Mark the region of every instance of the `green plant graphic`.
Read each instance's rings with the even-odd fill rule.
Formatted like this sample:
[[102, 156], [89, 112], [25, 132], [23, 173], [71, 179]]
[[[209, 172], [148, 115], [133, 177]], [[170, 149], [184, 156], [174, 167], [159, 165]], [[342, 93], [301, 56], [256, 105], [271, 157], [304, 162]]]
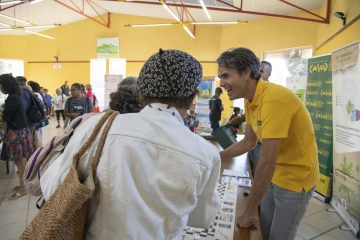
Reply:
[[360, 171], [360, 167], [358, 165], [356, 168], [356, 172], [359, 173]]
[[348, 203], [351, 203], [352, 200], [355, 200], [355, 195], [354, 191], [349, 188], [343, 184], [341, 184], [339, 188], [339, 192], [342, 193], [344, 193], [344, 195]]
[[118, 54], [118, 47], [113, 45], [114, 44], [107, 44], [103, 43], [102, 45], [98, 46], [97, 51], [100, 53], [104, 53], [113, 55], [114, 54]]
[[354, 168], [353, 163], [350, 162], [348, 165], [346, 155], [344, 155], [343, 159], [343, 163], [341, 163], [341, 171], [351, 177], [353, 177], [353, 166]]
[[350, 114], [353, 106], [354, 106], [354, 103], [353, 105], [349, 99], [346, 105], [346, 109], [348, 114]]
[[202, 90], [200, 94], [202, 96], [199, 96], [203, 99], [209, 99], [210, 97], [211, 91], [211, 87], [207, 88], [209, 89]]

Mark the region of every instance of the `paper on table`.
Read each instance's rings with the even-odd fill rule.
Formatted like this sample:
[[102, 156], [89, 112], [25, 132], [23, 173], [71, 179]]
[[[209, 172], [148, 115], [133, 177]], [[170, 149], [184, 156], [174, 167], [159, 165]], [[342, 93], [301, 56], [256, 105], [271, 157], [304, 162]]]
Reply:
[[213, 134], [210, 133], [202, 132], [201, 131], [200, 136], [211, 136]]
[[238, 178], [238, 179], [235, 177], [227, 176], [223, 176], [221, 180], [222, 183], [229, 183], [245, 187], [252, 187], [252, 181], [250, 179], [244, 178]]
[[231, 176], [244, 178], [248, 178], [250, 177], [249, 172], [237, 171], [226, 169], [224, 169], [223, 174], [223, 176]]

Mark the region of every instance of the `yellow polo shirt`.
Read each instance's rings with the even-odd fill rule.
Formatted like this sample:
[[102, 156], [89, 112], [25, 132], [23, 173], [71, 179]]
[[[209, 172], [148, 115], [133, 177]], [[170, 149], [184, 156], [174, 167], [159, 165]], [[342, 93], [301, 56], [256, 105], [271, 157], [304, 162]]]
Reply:
[[317, 146], [312, 121], [309, 113], [299, 98], [290, 90], [282, 86], [264, 81], [260, 79], [257, 84], [255, 95], [252, 101], [245, 100], [246, 123], [251, 125], [259, 140], [265, 139], [280, 138], [282, 139], [276, 162], [276, 169], [272, 181], [272, 183], [280, 187], [300, 193], [303, 189], [307, 192], [317, 184], [319, 177], [319, 168]]

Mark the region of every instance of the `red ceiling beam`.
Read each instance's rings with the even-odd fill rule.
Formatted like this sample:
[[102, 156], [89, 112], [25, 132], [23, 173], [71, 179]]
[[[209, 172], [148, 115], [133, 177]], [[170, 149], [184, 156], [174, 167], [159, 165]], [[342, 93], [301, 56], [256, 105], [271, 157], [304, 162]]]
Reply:
[[[248, 11], [243, 10], [236, 7], [233, 9], [227, 8], [215, 7], [207, 6], [207, 9], [210, 10], [222, 12], [227, 12], [240, 13], [247, 14], [264, 16], [271, 17], [282, 18], [296, 20], [312, 22], [318, 23], [327, 24], [329, 23], [328, 18], [329, 13], [327, 14], [327, 18], [325, 20], [323, 19], [317, 19], [302, 17], [291, 16], [279, 14], [274, 14], [262, 12]], [[186, 4], [172, 3], [165, 3], [169, 6], [178, 7], [183, 7], [197, 9], [202, 9], [202, 7], [197, 5]], [[161, 3], [160, 2], [148, 1], [137, 1], [135, 0], [128, 3], [156, 5], [161, 5]], [[330, 11], [330, 3], [329, 5], [330, 0], [328, 0], [327, 8], [327, 12], [331, 12]], [[113, 0], [102, 0], [105, 1], [115, 1]]]
[[[53, 1], [81, 15], [98, 23], [99, 24], [108, 28], [110, 28], [110, 12], [107, 11], [108, 19], [107, 23], [102, 17], [94, 8], [90, 3], [90, 2], [98, 6], [97, 4], [90, 0], [89, 1], [87, 0], [86, 1], [94, 10], [97, 14], [104, 22], [101, 22], [94, 18], [88, 15], [84, 12], [84, 0], [83, 3], [83, 10], [79, 9], [79, 7], [74, 3], [73, 3], [78, 9], [75, 9], [75, 8], [64, 3], [59, 0], [55, 0]], [[106, 10], [99, 6], [101, 8], [106, 11]]]
[[235, 10], [241, 11], [242, 9], [242, 0], [241, 1], [241, 8], [239, 8], [233, 5], [228, 3], [221, 0], [217, 0], [217, 2], [219, 2], [232, 8], [237, 9]]
[[326, 20], [325, 18], [321, 16], [311, 12], [305, 9], [293, 4], [288, 2], [288, 1], [283, 0], [279, 0], [279, 1], [291, 6], [300, 10], [307, 13], [312, 15], [321, 19]]
[[8, 10], [6, 9], [10, 9], [23, 4], [28, 3], [26, 2], [20, 2], [22, 3], [18, 3], [11, 6], [5, 8], [1, 8], [1, 5], [0, 8], [0, 12], [3, 11]]

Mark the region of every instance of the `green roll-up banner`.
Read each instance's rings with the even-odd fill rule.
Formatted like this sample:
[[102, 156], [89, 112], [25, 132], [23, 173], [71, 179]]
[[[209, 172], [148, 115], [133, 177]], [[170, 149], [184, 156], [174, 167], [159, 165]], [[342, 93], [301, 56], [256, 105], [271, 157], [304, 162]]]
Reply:
[[308, 76], [305, 105], [310, 113], [313, 123], [318, 149], [318, 154], [320, 169], [320, 178], [316, 190], [316, 192], [326, 198], [329, 189], [331, 172], [333, 163], [333, 143], [332, 102], [332, 72], [331, 55], [325, 55], [323, 56], [316, 57], [308, 59]]

